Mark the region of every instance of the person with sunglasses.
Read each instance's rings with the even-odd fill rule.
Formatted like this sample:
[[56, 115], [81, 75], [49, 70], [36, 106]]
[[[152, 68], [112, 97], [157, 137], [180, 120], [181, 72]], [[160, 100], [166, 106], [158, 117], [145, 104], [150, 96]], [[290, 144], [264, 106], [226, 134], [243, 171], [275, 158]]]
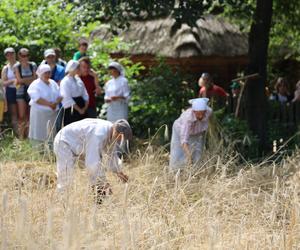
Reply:
[[19, 135], [19, 139], [26, 139], [28, 132], [29, 110], [29, 103], [30, 99], [27, 90], [30, 84], [37, 78], [36, 73], [37, 65], [33, 62], [29, 61], [29, 50], [25, 48], [21, 48], [18, 53], [19, 62], [14, 65], [14, 70], [16, 77], [15, 86], [16, 84], [16, 97], [18, 109]]

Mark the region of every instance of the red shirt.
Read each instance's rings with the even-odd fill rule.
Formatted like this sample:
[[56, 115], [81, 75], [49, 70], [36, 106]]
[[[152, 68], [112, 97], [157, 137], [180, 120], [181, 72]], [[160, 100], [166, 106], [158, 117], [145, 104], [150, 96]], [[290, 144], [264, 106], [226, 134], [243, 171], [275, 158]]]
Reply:
[[89, 96], [89, 103], [88, 107], [92, 108], [96, 108], [96, 104], [95, 91], [96, 87], [95, 86], [95, 80], [93, 76], [89, 74], [90, 75], [82, 76], [80, 77], [84, 84], [86, 88], [87, 92]]
[[212, 88], [206, 91], [206, 89], [203, 85], [203, 88], [202, 86], [199, 92], [199, 97], [205, 97], [209, 98], [214, 97], [227, 97], [227, 93], [226, 92], [223, 88], [219, 86], [214, 84]]

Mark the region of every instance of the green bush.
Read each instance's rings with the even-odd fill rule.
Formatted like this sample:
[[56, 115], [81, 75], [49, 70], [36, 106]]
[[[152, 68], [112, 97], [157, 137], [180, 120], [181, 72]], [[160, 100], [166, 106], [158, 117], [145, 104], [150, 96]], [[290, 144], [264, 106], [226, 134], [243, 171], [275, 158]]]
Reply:
[[132, 95], [130, 106], [130, 114], [129, 119], [137, 136], [144, 137], [155, 134], [162, 125], [167, 125], [170, 129], [175, 119], [179, 117], [183, 109], [188, 106], [188, 99], [192, 98], [196, 95], [193, 90], [193, 86], [189, 84], [185, 81], [187, 78], [181, 74], [179, 70], [173, 70], [162, 61], [161, 61], [158, 66], [152, 68], [143, 79], [131, 83]]
[[214, 112], [214, 115], [218, 124], [218, 131], [217, 131], [222, 138], [226, 145], [233, 145], [235, 150], [242, 155], [245, 159], [250, 160], [256, 159], [256, 158], [260, 157], [258, 150], [258, 139], [252, 132], [249, 128], [246, 121], [241, 119], [235, 118], [234, 114], [229, 114], [225, 112], [225, 109], [221, 109]]
[[60, 0], [51, 0], [47, 1], [41, 0], [1, 0], [0, 9], [0, 63], [3, 64], [5, 59], [1, 52], [8, 46], [13, 47], [17, 50], [22, 47], [25, 47], [31, 50], [31, 59], [38, 63], [42, 60], [44, 50], [53, 47], [60, 47], [66, 58], [70, 58], [77, 46], [77, 40], [79, 36], [82, 36], [82, 29], [89, 27], [93, 28], [91, 24], [82, 25], [78, 20], [80, 18], [80, 14], [74, 4], [71, 3], [67, 4], [66, 1]]

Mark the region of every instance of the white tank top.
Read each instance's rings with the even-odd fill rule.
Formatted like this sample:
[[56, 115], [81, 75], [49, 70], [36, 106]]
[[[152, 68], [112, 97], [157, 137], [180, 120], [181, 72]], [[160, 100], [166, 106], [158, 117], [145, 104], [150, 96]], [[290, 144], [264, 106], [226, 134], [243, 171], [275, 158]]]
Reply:
[[[8, 63], [6, 66], [7, 71], [6, 69], [7, 78], [8, 80], [12, 80], [16, 79], [14, 72], [13, 67], [11, 67]], [[11, 84], [7, 87], [14, 88], [15, 88], [15, 85], [13, 84]]]

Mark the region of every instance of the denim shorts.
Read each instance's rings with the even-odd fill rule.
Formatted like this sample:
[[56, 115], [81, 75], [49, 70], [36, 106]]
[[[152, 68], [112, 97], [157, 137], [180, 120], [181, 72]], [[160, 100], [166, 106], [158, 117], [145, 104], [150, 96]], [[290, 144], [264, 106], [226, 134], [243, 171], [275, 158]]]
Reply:
[[6, 87], [6, 95], [7, 103], [10, 104], [16, 104], [16, 88]]
[[16, 91], [16, 99], [19, 100], [23, 100], [27, 102], [28, 104], [30, 100], [30, 98], [27, 92], [28, 86], [24, 85], [21, 85]]

